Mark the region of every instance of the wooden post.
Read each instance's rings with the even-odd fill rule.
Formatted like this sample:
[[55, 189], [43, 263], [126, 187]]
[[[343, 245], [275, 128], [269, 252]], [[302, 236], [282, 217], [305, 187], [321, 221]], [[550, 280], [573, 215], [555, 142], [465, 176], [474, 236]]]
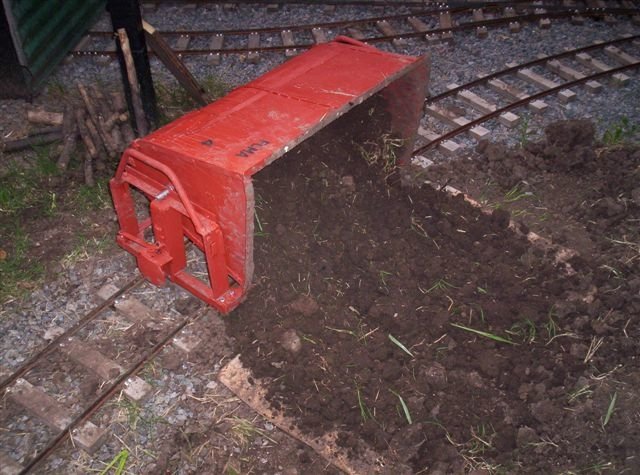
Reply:
[[[142, 105], [148, 130], [157, 124], [158, 116], [155, 92], [152, 77], [147, 50], [145, 35], [142, 26], [142, 20], [140, 4], [140, 0], [107, 0], [107, 10], [110, 14], [114, 34], [120, 29], [126, 30], [129, 46], [129, 51], [136, 74], [139, 94], [142, 100]], [[133, 103], [125, 58], [120, 41], [116, 41], [116, 49], [121, 72], [124, 91], [129, 109], [132, 111], [132, 118], [135, 117], [133, 113]]]
[[65, 107], [63, 127], [62, 131], [63, 139], [63, 148], [57, 162], [57, 167], [61, 170], [66, 170], [72, 154], [75, 148], [76, 143], [77, 129], [72, 105], [68, 104]]
[[176, 54], [172, 50], [158, 31], [151, 25], [143, 20], [142, 24], [146, 35], [147, 42], [158, 57], [171, 72], [188, 93], [199, 105], [203, 106], [208, 104], [210, 100], [206, 93]]
[[62, 113], [53, 112], [49, 112], [44, 110], [28, 110], [27, 113], [27, 118], [29, 122], [41, 124], [51, 125], [58, 126], [63, 125], [64, 118]]
[[58, 141], [62, 138], [62, 132], [51, 132], [46, 134], [30, 136], [25, 138], [6, 142], [3, 145], [0, 141], [0, 150], [7, 152], [12, 152], [25, 149], [33, 146], [50, 144], [50, 143]]
[[131, 90], [134, 114], [139, 136], [144, 136], [148, 134], [149, 130], [149, 126], [146, 119], [140, 95], [140, 88], [138, 83], [137, 76], [130, 48], [128, 37], [125, 29], [121, 28], [117, 31], [120, 43], [123, 53], [126, 65], [128, 79]]
[[86, 126], [85, 119], [85, 113], [81, 108], [75, 111], [76, 122], [80, 136], [88, 152], [92, 158], [98, 158], [98, 151]]
[[96, 131], [96, 138], [101, 139], [96, 143], [97, 147], [101, 141], [103, 143], [109, 157], [114, 157], [117, 153], [116, 147], [113, 143], [111, 137], [108, 132], [104, 127], [104, 121], [98, 111], [94, 102], [83, 85], [78, 81], [76, 84], [89, 114], [89, 119], [92, 123], [93, 128], [89, 127], [90, 132]]

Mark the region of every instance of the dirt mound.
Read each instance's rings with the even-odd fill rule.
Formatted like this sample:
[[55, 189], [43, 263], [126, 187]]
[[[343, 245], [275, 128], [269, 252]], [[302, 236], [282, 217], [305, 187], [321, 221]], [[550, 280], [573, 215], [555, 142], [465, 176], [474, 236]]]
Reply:
[[[359, 437], [397, 464], [408, 463], [414, 472], [461, 473], [464, 469], [502, 466], [507, 472], [540, 473], [598, 463], [603, 453], [616, 468], [634, 467], [640, 436], [631, 418], [613, 417], [606, 424], [607, 433], [618, 433], [619, 437], [606, 437], [602, 420], [616, 388], [602, 375], [624, 363], [637, 378], [637, 364], [628, 361], [638, 350], [638, 321], [632, 322], [624, 309], [633, 310], [640, 303], [633, 293], [634, 280], [612, 281], [597, 260], [585, 255], [572, 261], [579, 273], [570, 277], [565, 270], [507, 228], [509, 214], [501, 209], [489, 215], [429, 187], [407, 190], [384, 179], [378, 169], [366, 166], [348, 140], [337, 141], [349, 124], [341, 121], [261, 173], [255, 187], [262, 232], [256, 238], [256, 283], [247, 301], [230, 317], [229, 326], [244, 364], [252, 368], [256, 376], [270, 379], [269, 401], [297, 419], [304, 430], [314, 433], [338, 429], [345, 447]], [[480, 167], [505, 180], [519, 166], [527, 179], [560, 169], [542, 155], [489, 147]], [[618, 394], [616, 410], [629, 410], [637, 401], [637, 395]], [[591, 158], [583, 160], [579, 167], [597, 167]], [[610, 351], [592, 351], [598, 341]], [[566, 139], [556, 150], [575, 142]]]

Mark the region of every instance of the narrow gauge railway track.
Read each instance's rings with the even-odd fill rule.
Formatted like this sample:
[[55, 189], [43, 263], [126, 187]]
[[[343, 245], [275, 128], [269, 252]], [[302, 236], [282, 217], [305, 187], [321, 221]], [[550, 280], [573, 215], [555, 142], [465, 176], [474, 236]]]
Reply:
[[[552, 20], [569, 20], [578, 24], [584, 23], [586, 18], [595, 18], [614, 23], [621, 16], [640, 24], [640, 7], [632, 0], [621, 0], [622, 7], [612, 8], [592, 7], [590, 1], [583, 5], [559, 6], [554, 5], [542, 7], [531, 3], [490, 3], [459, 7], [441, 7], [418, 11], [408, 14], [397, 14], [350, 20], [302, 25], [291, 25], [249, 29], [215, 30], [200, 31], [190, 30], [162, 32], [162, 35], [171, 39], [174, 52], [182, 56], [208, 56], [211, 63], [219, 63], [221, 55], [246, 54], [249, 61], [258, 62], [260, 52], [284, 52], [286, 56], [293, 56], [299, 51], [330, 40], [334, 37], [343, 34], [368, 43], [390, 43], [402, 48], [407, 39], [420, 38], [430, 42], [451, 40], [455, 32], [474, 31], [481, 38], [487, 35], [488, 29], [507, 27], [511, 33], [519, 32], [523, 23], [538, 23], [541, 28], [550, 28]], [[115, 57], [115, 46], [106, 40], [113, 35], [107, 31], [92, 31], [71, 54], [75, 56]], [[103, 49], [97, 49], [92, 43], [101, 38]], [[207, 48], [189, 46], [193, 43], [198, 44], [207, 43]], [[313, 38], [312, 42], [297, 37]]]
[[[575, 86], [584, 85], [586, 90], [577, 93], [598, 94], [605, 86], [599, 81], [608, 77], [616, 87], [622, 87], [633, 79], [624, 73], [640, 67], [640, 59], [622, 49], [640, 43], [640, 35], [621, 38], [574, 49], [521, 64], [509, 64], [506, 69], [482, 77], [463, 85], [451, 84], [445, 92], [428, 98], [425, 102], [425, 114], [449, 131], [440, 133], [420, 127], [418, 147], [413, 151], [414, 157], [437, 146], [444, 154], [455, 154], [460, 147], [452, 138], [469, 131], [474, 139], [479, 140], [491, 133], [480, 125], [494, 118], [507, 127], [517, 127], [521, 119], [512, 110], [528, 106], [533, 113], [543, 113], [549, 107], [542, 99], [556, 93], [560, 102], [568, 102], [576, 98], [576, 93], [570, 89]], [[499, 102], [486, 97], [490, 94], [499, 97]], [[608, 63], [594, 55], [606, 56]]]
[[[2, 427], [0, 455], [0, 466], [2, 475], [27, 474], [51, 455], [69, 436], [73, 444], [91, 453], [99, 448], [108, 432], [106, 428], [99, 427], [90, 420], [95, 413], [120, 392], [133, 403], [139, 403], [151, 392], [151, 386], [135, 374], [171, 343], [183, 351], [189, 351], [198, 341], [178, 334], [188, 325], [200, 319], [206, 311], [198, 311], [193, 315], [168, 316], [159, 314], [129, 293], [144, 284], [139, 275], [120, 288], [105, 286], [98, 293], [103, 301], [71, 327], [38, 352], [12, 374], [0, 381], [0, 392], [3, 402], [0, 412], [0, 423]], [[114, 325], [122, 326], [123, 341], [119, 342], [114, 356], [110, 357], [101, 347], [101, 339], [108, 336], [105, 330], [107, 320]], [[26, 452], [20, 441], [27, 431], [21, 434], [25, 425], [38, 428], [35, 446]], [[79, 387], [83, 384], [96, 383], [98, 389], [86, 396], [72, 386]], [[55, 384], [55, 372], [65, 375], [62, 382]], [[93, 324], [94, 330], [81, 336], [81, 330], [88, 330]]]

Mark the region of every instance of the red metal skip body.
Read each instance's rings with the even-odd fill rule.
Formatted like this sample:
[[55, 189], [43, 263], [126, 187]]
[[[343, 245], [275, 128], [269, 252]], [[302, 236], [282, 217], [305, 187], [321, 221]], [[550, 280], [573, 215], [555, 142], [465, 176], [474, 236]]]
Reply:
[[[254, 200], [252, 175], [355, 106], [378, 92], [384, 94], [392, 119], [392, 132], [405, 139], [406, 150], [411, 150], [421, 113], [428, 74], [428, 58], [403, 56], [383, 52], [349, 38], [340, 37], [334, 41], [315, 47], [209, 105], [187, 115], [135, 142], [124, 152], [115, 176], [110, 184], [120, 227], [117, 242], [136, 257], [139, 269], [148, 280], [160, 286], [168, 278], [224, 313], [229, 312], [241, 302], [250, 284], [253, 271]], [[209, 277], [208, 282], [198, 279], [186, 270], [185, 236], [205, 253]], [[150, 218], [137, 218], [131, 187], [142, 192], [149, 201]], [[145, 231], [150, 227], [153, 232], [153, 240], [145, 240]]]

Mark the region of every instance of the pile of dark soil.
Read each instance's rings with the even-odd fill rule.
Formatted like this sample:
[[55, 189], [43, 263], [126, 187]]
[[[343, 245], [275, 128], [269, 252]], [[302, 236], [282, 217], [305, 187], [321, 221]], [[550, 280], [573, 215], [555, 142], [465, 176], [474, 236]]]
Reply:
[[[229, 319], [229, 329], [243, 362], [257, 377], [270, 379], [269, 402], [297, 419], [304, 430], [315, 433], [337, 429], [344, 447], [360, 437], [387, 458], [391, 467], [408, 465], [414, 473], [460, 473], [467, 469], [498, 469], [523, 473], [545, 473], [603, 465], [640, 471], [637, 390], [638, 381], [638, 276], [618, 279], [593, 256], [584, 255], [571, 261], [575, 274], [507, 228], [510, 214], [501, 208], [488, 215], [432, 187], [405, 189], [374, 166], [367, 166], [351, 140], [351, 125], [366, 122], [366, 106], [339, 122], [262, 172], [255, 185], [261, 231], [256, 238], [256, 279], [248, 299]], [[544, 179], [591, 162], [579, 160], [570, 167], [549, 165]], [[600, 192], [616, 188], [606, 180], [616, 174], [599, 174]], [[615, 394], [615, 411], [603, 422]], [[600, 342], [601, 347], [589, 356], [589, 348]], [[507, 154], [502, 162], [507, 163], [514, 158]], [[616, 377], [625, 372], [624, 384]]]

